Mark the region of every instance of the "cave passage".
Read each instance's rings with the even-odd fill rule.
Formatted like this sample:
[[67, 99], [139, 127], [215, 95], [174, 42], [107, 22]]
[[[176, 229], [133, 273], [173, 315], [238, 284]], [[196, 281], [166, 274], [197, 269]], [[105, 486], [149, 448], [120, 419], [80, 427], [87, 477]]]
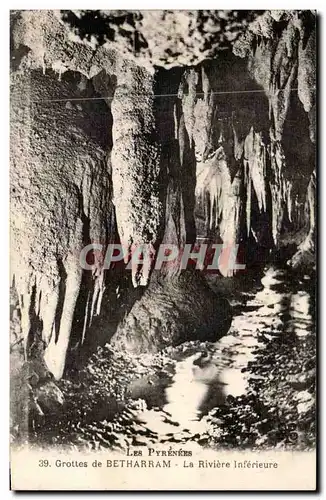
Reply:
[[[311, 11], [151, 11], [133, 12], [28, 10], [11, 12], [11, 114], [10, 118], [11, 254], [11, 317], [12, 429], [15, 443], [26, 440], [91, 447], [124, 447], [133, 444], [187, 439], [217, 447], [283, 446], [302, 450], [314, 445], [314, 312], [316, 264], [316, 15]], [[272, 431], [275, 421], [280, 426], [298, 421], [291, 439]], [[238, 417], [246, 421], [246, 430], [239, 430]], [[268, 371], [273, 365], [274, 380], [269, 380]]]

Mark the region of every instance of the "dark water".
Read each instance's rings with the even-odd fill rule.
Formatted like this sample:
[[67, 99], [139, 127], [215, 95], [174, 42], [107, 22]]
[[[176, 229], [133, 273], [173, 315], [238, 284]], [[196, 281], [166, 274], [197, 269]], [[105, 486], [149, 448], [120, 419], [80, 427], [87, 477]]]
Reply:
[[[185, 344], [172, 353], [171, 362], [163, 372], [154, 376], [146, 376], [132, 383], [129, 389], [132, 397], [136, 399], [140, 398], [146, 401], [147, 409], [138, 416], [140, 422], [148, 428], [153, 430], [164, 438], [185, 429], [202, 434], [206, 432], [208, 423], [205, 417], [211, 409], [225, 405], [231, 398], [243, 398], [253, 391], [253, 384], [260, 382], [265, 386], [279, 384], [282, 391], [282, 383], [275, 379], [273, 373], [273, 356], [277, 362], [278, 357], [283, 356], [278, 374], [281, 381], [292, 373], [296, 383], [303, 369], [299, 363], [308, 363], [310, 367], [314, 368], [314, 337], [315, 333], [314, 314], [314, 282], [309, 276], [299, 277], [286, 270], [267, 266], [261, 277], [248, 286], [248, 280], [242, 281], [229, 279], [228, 286], [229, 299], [233, 307], [234, 315], [231, 327], [227, 335], [215, 344]], [[297, 395], [306, 396], [300, 384], [297, 383]], [[308, 338], [310, 347], [307, 353], [305, 349]], [[289, 401], [289, 410], [294, 403]], [[284, 374], [279, 375], [280, 369]]]

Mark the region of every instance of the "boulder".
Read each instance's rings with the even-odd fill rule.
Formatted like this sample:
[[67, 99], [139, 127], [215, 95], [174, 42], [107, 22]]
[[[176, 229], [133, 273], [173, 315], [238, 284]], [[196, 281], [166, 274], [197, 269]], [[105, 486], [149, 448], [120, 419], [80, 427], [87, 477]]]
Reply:
[[232, 318], [230, 304], [226, 299], [215, 294], [208, 286], [203, 276], [196, 272], [186, 271], [177, 276], [167, 279], [153, 275], [151, 282], [141, 298], [134, 303], [129, 313], [119, 325], [111, 341], [114, 346], [137, 353], [146, 351], [154, 353], [168, 346], [181, 344], [186, 341], [195, 340], [214, 342], [226, 334], [230, 327]]

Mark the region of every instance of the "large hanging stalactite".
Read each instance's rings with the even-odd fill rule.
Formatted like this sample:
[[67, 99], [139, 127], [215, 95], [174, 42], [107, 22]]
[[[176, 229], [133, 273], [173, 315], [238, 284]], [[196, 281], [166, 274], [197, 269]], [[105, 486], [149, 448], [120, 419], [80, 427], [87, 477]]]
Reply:
[[112, 176], [117, 224], [121, 242], [126, 248], [126, 262], [129, 255], [143, 247], [144, 254], [149, 251], [149, 255], [144, 255], [144, 266], [135, 265], [132, 270], [132, 278], [134, 286], [148, 284], [149, 274], [154, 262], [155, 250], [161, 239], [163, 212], [163, 201], [160, 194], [160, 148], [156, 138], [154, 108], [154, 84], [153, 77], [145, 70], [127, 62], [123, 61], [117, 72], [117, 85], [112, 103], [113, 127], [113, 145], [111, 158], [112, 164]]
[[[84, 97], [77, 84], [80, 77], [69, 74], [60, 82], [56, 74], [48, 72], [44, 75], [40, 69], [23, 76], [19, 74], [13, 76], [12, 82], [13, 92], [11, 122], [11, 186], [12, 255], [11, 266], [14, 285], [18, 294], [22, 318], [22, 327], [27, 354], [32, 343], [44, 341], [46, 366], [58, 380], [63, 373], [71, 329], [83, 274], [79, 258], [82, 248], [90, 242], [108, 243], [112, 214], [110, 171], [106, 160], [108, 143], [108, 112], [105, 105], [86, 100], [74, 101], [69, 99]], [[98, 302], [103, 284], [102, 256], [94, 253], [94, 262], [89, 283], [92, 302]]]

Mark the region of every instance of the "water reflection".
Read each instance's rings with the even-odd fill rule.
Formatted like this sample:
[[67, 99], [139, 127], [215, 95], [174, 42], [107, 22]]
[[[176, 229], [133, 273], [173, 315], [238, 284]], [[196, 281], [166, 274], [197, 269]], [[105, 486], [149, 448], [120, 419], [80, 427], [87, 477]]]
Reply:
[[141, 379], [131, 389], [132, 397], [146, 399], [148, 410], [139, 415], [139, 419], [148, 426], [163, 435], [171, 435], [183, 429], [201, 432], [205, 431], [206, 420], [201, 418], [212, 409], [224, 403], [229, 395], [236, 397], [247, 393], [249, 386], [249, 379], [256, 377], [248, 368], [248, 363], [253, 361], [265, 351], [272, 342], [296, 343], [313, 331], [313, 303], [308, 280], [297, 280], [285, 270], [271, 267], [265, 269], [262, 279], [250, 293], [239, 290], [239, 294], [246, 294], [246, 303], [240, 307], [237, 298], [234, 299], [235, 313], [229, 333], [215, 344], [203, 344], [193, 352], [186, 350], [184, 357], [173, 361], [170, 372], [155, 380]]

